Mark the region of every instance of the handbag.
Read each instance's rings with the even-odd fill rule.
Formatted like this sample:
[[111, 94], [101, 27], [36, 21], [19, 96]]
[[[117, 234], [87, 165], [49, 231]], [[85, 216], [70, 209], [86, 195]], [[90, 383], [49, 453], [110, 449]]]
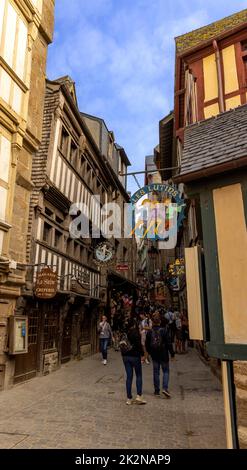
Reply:
[[123, 333], [121, 337], [119, 342], [119, 346], [121, 353], [125, 354], [131, 351], [132, 350], [132, 346], [130, 342], [126, 333]]

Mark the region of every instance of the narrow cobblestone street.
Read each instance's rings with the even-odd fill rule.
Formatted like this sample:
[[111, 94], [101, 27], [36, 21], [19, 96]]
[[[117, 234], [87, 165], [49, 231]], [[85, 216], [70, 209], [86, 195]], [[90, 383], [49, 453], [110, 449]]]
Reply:
[[1, 417], [0, 422], [0, 448], [32, 449], [43, 448], [100, 448], [104, 449], [111, 448], [129, 449], [168, 448], [226, 448], [225, 438], [223, 401], [220, 382], [212, 374], [207, 366], [202, 363], [193, 349], [185, 356], [176, 356], [176, 360], [171, 365], [171, 377], [170, 388], [172, 395], [172, 400], [154, 397], [152, 385], [152, 366], [144, 365], [144, 391], [148, 404], [144, 406], [133, 405], [128, 408], [125, 404], [125, 378], [120, 354], [111, 350], [108, 365], [103, 366], [98, 355], [83, 360], [69, 363], [50, 376], [39, 377], [0, 394]]

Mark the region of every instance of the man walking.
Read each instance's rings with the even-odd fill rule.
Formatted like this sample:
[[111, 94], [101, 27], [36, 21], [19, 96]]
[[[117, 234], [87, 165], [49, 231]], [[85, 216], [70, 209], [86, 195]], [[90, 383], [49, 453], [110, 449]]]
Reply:
[[162, 392], [166, 398], [171, 398], [168, 387], [169, 383], [169, 352], [172, 358], [174, 358], [174, 352], [170, 336], [165, 328], [161, 328], [161, 318], [159, 313], [155, 312], [152, 318], [153, 328], [147, 332], [146, 341], [146, 348], [152, 359], [153, 363], [153, 370], [154, 392], [155, 396], [160, 396], [160, 368], [162, 368], [163, 376], [163, 387]]

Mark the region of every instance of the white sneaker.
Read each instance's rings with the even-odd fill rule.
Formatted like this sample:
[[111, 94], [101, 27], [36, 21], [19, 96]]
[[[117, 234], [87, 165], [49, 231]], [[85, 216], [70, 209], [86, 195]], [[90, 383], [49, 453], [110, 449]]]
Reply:
[[126, 401], [126, 405], [132, 405], [133, 403], [133, 399], [129, 399]]
[[147, 403], [143, 398], [142, 396], [137, 395], [136, 400], [135, 398], [135, 403], [139, 405], [145, 405]]
[[107, 360], [104, 360], [103, 363], [105, 366], [107, 364]]
[[162, 392], [166, 398], [170, 399], [171, 397], [171, 395], [168, 390], [163, 390]]

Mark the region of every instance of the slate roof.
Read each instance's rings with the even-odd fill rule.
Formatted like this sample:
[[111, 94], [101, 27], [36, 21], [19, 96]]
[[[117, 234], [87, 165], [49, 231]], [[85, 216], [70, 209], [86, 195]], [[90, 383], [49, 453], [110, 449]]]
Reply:
[[247, 157], [247, 105], [243, 105], [229, 111], [222, 113], [217, 116], [192, 125], [185, 128], [185, 134], [184, 147], [182, 156], [181, 169], [178, 177], [210, 168], [211, 167], [236, 160], [242, 157]]
[[195, 47], [200, 45], [204, 42], [206, 42], [222, 34], [247, 22], [247, 9], [244, 10], [215, 22], [211, 24], [195, 30], [180, 36], [175, 39], [176, 43], [177, 53], [182, 54], [188, 50]]

